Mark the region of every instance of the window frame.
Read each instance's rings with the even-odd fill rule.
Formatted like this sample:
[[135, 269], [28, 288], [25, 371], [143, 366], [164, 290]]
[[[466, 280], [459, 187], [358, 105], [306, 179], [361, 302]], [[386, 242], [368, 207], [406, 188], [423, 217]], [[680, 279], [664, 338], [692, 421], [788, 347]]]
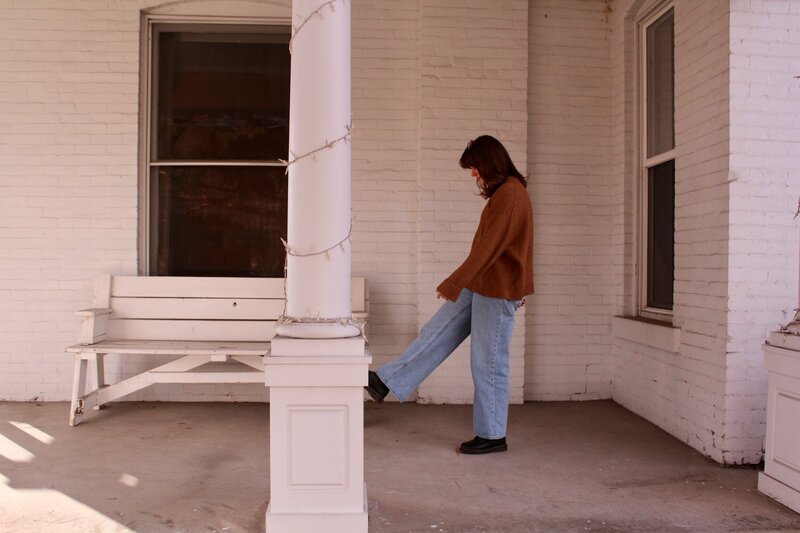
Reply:
[[240, 30], [248, 27], [267, 26], [285, 26], [291, 29], [291, 19], [282, 17], [235, 17], [188, 15], [167, 15], [148, 13], [142, 15], [140, 33], [140, 87], [139, 98], [138, 203], [138, 274], [144, 276], [154, 275], [151, 270], [151, 232], [153, 228], [152, 218], [155, 210], [151, 205], [151, 169], [160, 166], [251, 166], [286, 167], [286, 162], [279, 160], [247, 161], [216, 161], [212, 160], [192, 161], [153, 161], [153, 148], [155, 116], [157, 109], [155, 105], [154, 86], [158, 79], [158, 63], [156, 55], [156, 33], [165, 29], [186, 28], [199, 32], [203, 31], [220, 32], [230, 31], [232, 27]]
[[[648, 157], [648, 131], [647, 40], [647, 31], [650, 26], [670, 10], [674, 10], [674, 0], [655, 2], [638, 20], [637, 29], [637, 45], [638, 85], [637, 105], [638, 131], [636, 152], [637, 168], [636, 173], [639, 192], [638, 197], [638, 225], [637, 298], [637, 315], [643, 318], [672, 323], [674, 312], [674, 297], [673, 301], [673, 309], [665, 309], [648, 306], [648, 214], [648, 174], [650, 169], [656, 166], [677, 159], [675, 146], [670, 150]], [[675, 81], [673, 71], [673, 101], [675, 97], [674, 85]], [[675, 125], [673, 108], [673, 135]], [[673, 39], [673, 59], [675, 46]], [[674, 294], [674, 275], [673, 277], [673, 296]]]

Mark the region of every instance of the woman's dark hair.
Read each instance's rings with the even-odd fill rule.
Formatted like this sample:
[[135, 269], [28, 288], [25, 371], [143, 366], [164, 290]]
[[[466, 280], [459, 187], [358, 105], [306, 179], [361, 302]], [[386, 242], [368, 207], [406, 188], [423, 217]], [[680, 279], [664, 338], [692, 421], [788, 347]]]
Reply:
[[494, 137], [484, 134], [469, 142], [459, 161], [460, 166], [465, 169], [475, 168], [483, 180], [483, 186], [479, 185], [480, 195], [484, 198], [489, 198], [510, 176], [517, 179], [526, 187], [528, 179], [517, 170], [504, 146]]

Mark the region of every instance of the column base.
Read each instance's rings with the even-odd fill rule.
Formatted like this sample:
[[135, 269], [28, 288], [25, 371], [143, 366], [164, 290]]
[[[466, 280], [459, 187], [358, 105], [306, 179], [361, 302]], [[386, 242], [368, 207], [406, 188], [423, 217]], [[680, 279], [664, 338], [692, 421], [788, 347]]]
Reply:
[[363, 512], [353, 513], [273, 513], [271, 501], [266, 512], [266, 533], [317, 533], [321, 532], [332, 533], [368, 533], [368, 505], [366, 484], [364, 483]]
[[361, 329], [355, 325], [351, 324], [330, 323], [296, 322], [276, 326], [276, 335], [283, 337], [298, 339], [337, 339], [357, 337], [362, 334]]
[[796, 512], [800, 514], [800, 491], [783, 483], [763, 472], [758, 475], [758, 490], [763, 493]]
[[318, 532], [367, 533], [368, 513], [364, 475], [363, 432], [364, 393], [371, 356], [364, 346], [364, 338], [319, 340], [276, 337], [272, 340], [271, 353], [264, 358], [266, 384], [270, 389], [270, 499], [266, 519], [268, 533]]

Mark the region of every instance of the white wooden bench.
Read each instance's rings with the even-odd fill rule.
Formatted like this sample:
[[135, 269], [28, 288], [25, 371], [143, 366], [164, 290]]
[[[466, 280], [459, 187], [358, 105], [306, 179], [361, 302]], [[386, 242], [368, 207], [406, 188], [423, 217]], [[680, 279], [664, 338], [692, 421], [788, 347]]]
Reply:
[[[65, 349], [74, 355], [74, 376], [69, 423], [74, 427], [89, 408], [96, 408], [156, 383], [264, 383], [263, 356], [267, 353], [277, 320], [284, 310], [284, 280], [271, 278], [234, 278], [102, 276], [96, 280], [93, 308], [75, 312], [83, 319], [79, 343]], [[181, 356], [176, 359], [113, 384], [107, 384], [103, 359], [108, 354]], [[354, 318], [366, 322], [368, 310], [368, 288], [365, 278], [353, 278], [351, 285], [351, 304]], [[94, 389], [87, 391], [87, 370], [90, 360], [93, 364]]]

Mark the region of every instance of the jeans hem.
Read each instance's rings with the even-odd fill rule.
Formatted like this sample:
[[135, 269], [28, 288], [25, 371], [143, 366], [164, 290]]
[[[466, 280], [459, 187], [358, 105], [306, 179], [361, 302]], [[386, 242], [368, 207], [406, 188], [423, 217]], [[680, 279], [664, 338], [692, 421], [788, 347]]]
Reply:
[[402, 403], [407, 399], [407, 396], [402, 396], [395, 391], [387, 381], [387, 379], [380, 374], [380, 369], [375, 372], [381, 380], [395, 397]]

